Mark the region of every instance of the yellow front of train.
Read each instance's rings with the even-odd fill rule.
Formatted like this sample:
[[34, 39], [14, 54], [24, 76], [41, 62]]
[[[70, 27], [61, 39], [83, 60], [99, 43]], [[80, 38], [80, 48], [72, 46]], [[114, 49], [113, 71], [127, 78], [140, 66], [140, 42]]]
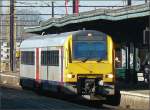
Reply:
[[101, 32], [89, 30], [84, 30], [86, 31], [82, 31], [69, 35], [68, 39], [64, 46], [64, 82], [69, 85], [71, 85], [74, 90], [76, 90], [77, 94], [81, 95], [85, 95], [94, 96], [93, 100], [99, 96], [115, 95], [114, 94], [114, 80], [115, 76], [114, 69], [114, 63], [113, 58], [114, 54], [113, 49], [113, 42], [110, 36], [107, 35]]

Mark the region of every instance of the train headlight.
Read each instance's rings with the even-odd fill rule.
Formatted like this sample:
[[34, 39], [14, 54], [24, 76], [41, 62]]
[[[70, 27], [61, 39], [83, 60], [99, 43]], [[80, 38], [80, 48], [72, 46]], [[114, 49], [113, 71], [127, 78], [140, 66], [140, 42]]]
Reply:
[[106, 78], [111, 78], [112, 79], [114, 77], [113, 74], [108, 74], [107, 73]]
[[72, 78], [72, 74], [67, 74], [67, 78], [70, 78], [68, 79]]
[[67, 74], [67, 78], [71, 79], [69, 78], [75, 78], [75, 75], [71, 74]]
[[103, 80], [101, 80], [97, 83], [101, 86], [105, 85], [104, 84]]

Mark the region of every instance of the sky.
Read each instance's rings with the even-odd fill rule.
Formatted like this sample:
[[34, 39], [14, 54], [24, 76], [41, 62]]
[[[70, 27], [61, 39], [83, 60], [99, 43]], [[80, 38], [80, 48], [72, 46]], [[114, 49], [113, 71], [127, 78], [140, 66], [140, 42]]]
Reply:
[[[98, 5], [105, 6], [119, 6], [126, 5], [126, 4], [125, 0], [117, 0], [111, 1], [113, 0], [109, 1], [110, 0], [104, 1], [105, 0], [101, 1], [92, 1], [94, 0], [89, 1], [89, 0], [87, 1], [83, 0], [85, 1], [80, 1], [80, 5], [83, 6], [83, 5], [90, 6], [100, 6]], [[45, 1], [43, 0], [42, 2], [38, 1], [34, 0], [36, 1], [30, 1], [26, 0], [22, 1], [17, 0], [16, 5], [17, 6], [30, 6], [34, 5], [38, 6], [40, 5], [45, 6], [49, 6], [47, 5], [51, 6], [51, 1], [49, 0], [50, 1]], [[43, 8], [35, 7], [25, 7], [23, 8], [17, 7], [16, 10], [27, 9], [37, 11], [42, 14], [51, 14], [51, 7], [41, 7]], [[65, 14], [66, 10], [65, 12], [65, 7], [56, 7], [55, 9], [55, 13], [58, 14]], [[83, 7], [79, 9], [80, 11], [81, 12], [93, 10], [98, 9], [95, 7]], [[65, 2], [63, 1], [54, 1], [54, 5], [57, 6], [65, 5]], [[145, 0], [141, 1], [137, 0], [133, 0], [132, 3], [133, 5], [142, 4], [143, 4]], [[50, 18], [52, 16], [45, 15], [47, 16], [43, 15], [41, 16], [42, 20], [46, 20]], [[72, 8], [68, 8], [68, 13], [71, 14], [72, 14]], [[3, 1], [3, 5], [9, 5], [8, 1]], [[8, 9], [7, 8], [3, 8], [3, 12], [6, 12]], [[68, 3], [68, 5], [72, 5], [72, 1], [70, 0]], [[57, 17], [63, 17], [61, 16], [54, 16]]]

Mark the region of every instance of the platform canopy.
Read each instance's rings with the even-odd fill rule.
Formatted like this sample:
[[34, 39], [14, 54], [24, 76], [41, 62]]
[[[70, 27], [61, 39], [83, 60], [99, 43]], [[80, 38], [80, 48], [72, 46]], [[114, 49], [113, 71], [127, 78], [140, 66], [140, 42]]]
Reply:
[[54, 27], [59, 28], [72, 24], [77, 24], [87, 22], [98, 20], [105, 21], [119, 21], [131, 19], [136, 18], [140, 18], [145, 16], [149, 16], [150, 14], [150, 9], [149, 4], [141, 4], [143, 5], [131, 6], [130, 6], [118, 9], [99, 9], [91, 11], [79, 13], [78, 15], [71, 15], [65, 16], [61, 18], [52, 18], [44, 22], [42, 22], [41, 21], [40, 26], [36, 27], [29, 27], [25, 28], [25, 32], [27, 32], [36, 33], [41, 32], [47, 29], [53, 28]]

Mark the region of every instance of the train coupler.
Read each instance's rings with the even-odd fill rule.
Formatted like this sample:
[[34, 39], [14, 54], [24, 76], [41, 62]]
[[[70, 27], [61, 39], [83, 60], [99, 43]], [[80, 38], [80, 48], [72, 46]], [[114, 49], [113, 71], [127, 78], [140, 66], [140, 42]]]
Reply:
[[79, 78], [77, 84], [77, 93], [80, 95], [91, 95], [95, 97], [96, 95], [96, 97], [100, 96], [113, 95], [114, 93], [114, 85], [112, 84], [105, 84], [101, 78], [85, 78], [81, 77], [83, 78]]
[[81, 77], [83, 78], [78, 78], [77, 86], [77, 90], [78, 94], [83, 95], [97, 94], [96, 93], [97, 89], [99, 80], [101, 79], [97, 78], [85, 78]]

